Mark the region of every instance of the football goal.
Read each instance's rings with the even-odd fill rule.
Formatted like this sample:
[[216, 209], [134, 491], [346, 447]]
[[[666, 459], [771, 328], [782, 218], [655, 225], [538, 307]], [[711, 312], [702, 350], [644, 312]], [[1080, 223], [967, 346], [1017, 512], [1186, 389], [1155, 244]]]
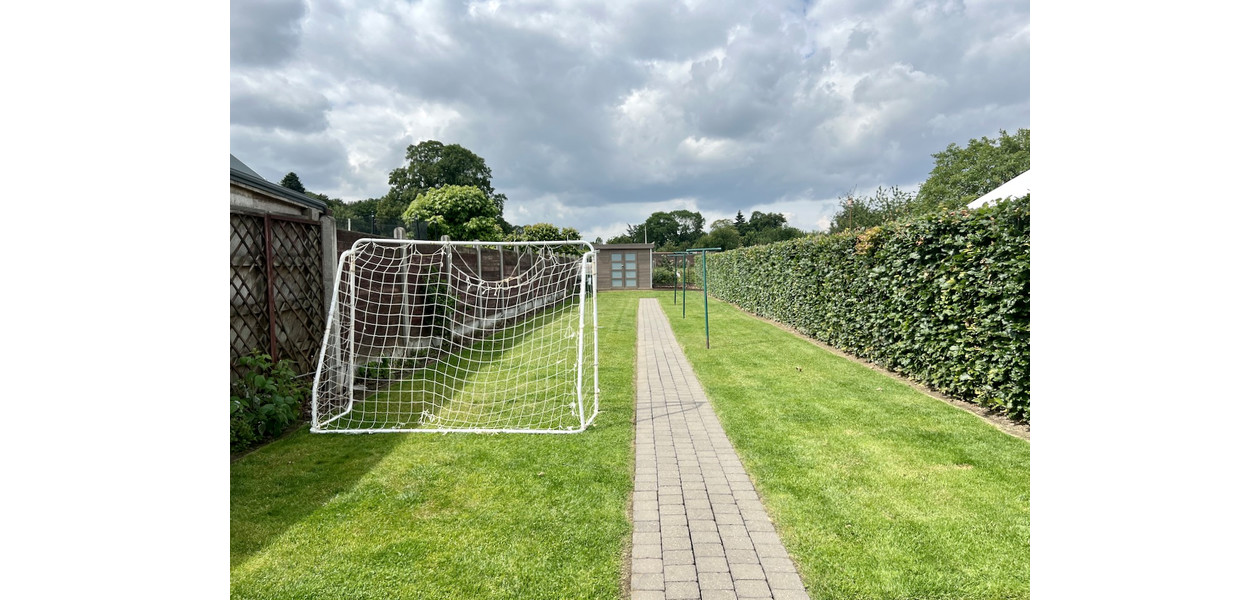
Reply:
[[574, 433], [585, 430], [598, 412], [598, 328], [595, 289], [595, 250], [588, 242], [473, 242], [360, 239], [341, 257], [312, 393], [312, 431], [355, 433], [390, 432], [482, 432]]

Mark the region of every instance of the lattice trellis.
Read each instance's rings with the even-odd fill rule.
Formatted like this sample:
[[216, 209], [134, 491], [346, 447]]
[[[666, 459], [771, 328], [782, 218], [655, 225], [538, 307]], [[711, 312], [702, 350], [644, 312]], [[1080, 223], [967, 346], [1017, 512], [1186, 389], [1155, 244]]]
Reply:
[[243, 375], [242, 369], [236, 364], [238, 358], [255, 350], [270, 351], [265, 251], [264, 217], [233, 213], [230, 215], [231, 235], [231, 267], [230, 282], [231, 292], [230, 331], [231, 371], [234, 376]]
[[298, 373], [313, 373], [323, 334], [323, 297], [320, 248], [320, 232], [318, 226], [272, 219], [272, 277], [275, 302], [276, 336], [282, 355], [296, 361]]
[[230, 300], [231, 370], [233, 377], [243, 374], [237, 363], [238, 358], [255, 350], [293, 360], [299, 373], [312, 373], [322, 337], [323, 304], [320, 231], [318, 223], [271, 216], [264, 216], [232, 212], [230, 216], [231, 246]]

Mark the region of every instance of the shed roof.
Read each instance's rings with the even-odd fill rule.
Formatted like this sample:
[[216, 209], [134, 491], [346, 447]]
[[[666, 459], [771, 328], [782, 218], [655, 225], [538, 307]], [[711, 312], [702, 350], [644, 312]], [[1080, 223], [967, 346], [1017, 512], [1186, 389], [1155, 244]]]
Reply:
[[326, 203], [285, 187], [267, 181], [237, 158], [230, 154], [230, 180], [234, 183], [250, 188], [285, 201], [316, 209], [322, 213], [328, 212]]
[[593, 244], [596, 250], [602, 250], [607, 249], [611, 250], [624, 249], [654, 249], [655, 245], [651, 243], [638, 243], [634, 244]]

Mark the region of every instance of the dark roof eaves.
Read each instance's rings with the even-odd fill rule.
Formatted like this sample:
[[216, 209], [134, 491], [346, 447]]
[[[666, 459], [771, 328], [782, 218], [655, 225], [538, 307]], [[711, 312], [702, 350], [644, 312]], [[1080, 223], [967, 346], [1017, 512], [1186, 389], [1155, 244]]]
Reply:
[[328, 209], [326, 203], [308, 196], [237, 169], [230, 169], [230, 179], [240, 184], [257, 188], [265, 192], [280, 196], [285, 199], [290, 200], [308, 207], [316, 209], [323, 213], [327, 213]]

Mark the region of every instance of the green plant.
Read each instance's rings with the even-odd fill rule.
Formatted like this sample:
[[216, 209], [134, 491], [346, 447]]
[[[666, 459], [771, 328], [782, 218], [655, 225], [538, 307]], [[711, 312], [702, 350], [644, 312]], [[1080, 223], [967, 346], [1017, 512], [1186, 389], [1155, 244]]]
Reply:
[[256, 352], [238, 359], [239, 364], [247, 369], [245, 375], [233, 382], [230, 400], [230, 445], [234, 452], [279, 435], [300, 416], [300, 409], [305, 393], [305, 387], [294, 372], [292, 362], [286, 359], [275, 363], [268, 354]]
[[[683, 277], [677, 275], [673, 266], [658, 266], [653, 269], [652, 280], [653, 287], [666, 288], [674, 288], [676, 280], [680, 286], [683, 282]], [[695, 285], [697, 281], [696, 269], [688, 268], [685, 275], [686, 283], [690, 285]], [[680, 263], [677, 268], [677, 273], [681, 275], [683, 267]]]
[[378, 361], [372, 361], [359, 366], [357, 369], [357, 376], [361, 378], [370, 379], [391, 379], [394, 375], [389, 358], [383, 358]]
[[709, 293], [753, 313], [785, 323], [810, 336], [901, 373], [945, 393], [1003, 411], [1015, 420], [1030, 421], [1030, 196], [981, 209], [941, 211], [864, 230], [799, 239], [716, 254], [709, 258]]

